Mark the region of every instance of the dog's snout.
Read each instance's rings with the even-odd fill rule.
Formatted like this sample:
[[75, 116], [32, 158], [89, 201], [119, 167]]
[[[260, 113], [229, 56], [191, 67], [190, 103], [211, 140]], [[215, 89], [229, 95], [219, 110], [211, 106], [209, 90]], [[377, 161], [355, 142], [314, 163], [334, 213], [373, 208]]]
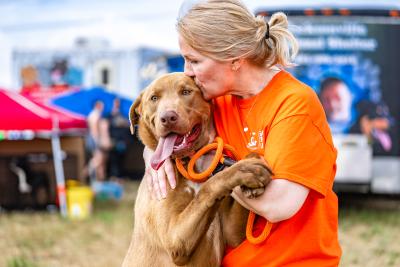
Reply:
[[166, 111], [161, 114], [160, 119], [163, 126], [170, 126], [176, 124], [176, 123], [178, 120], [178, 114], [174, 111]]

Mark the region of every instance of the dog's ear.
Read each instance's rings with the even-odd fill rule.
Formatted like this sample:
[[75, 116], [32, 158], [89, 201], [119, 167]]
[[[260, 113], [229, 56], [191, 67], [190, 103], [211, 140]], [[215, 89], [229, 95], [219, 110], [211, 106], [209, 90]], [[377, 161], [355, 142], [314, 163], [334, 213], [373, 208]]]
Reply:
[[131, 105], [129, 113], [130, 127], [131, 134], [134, 135], [135, 131], [135, 125], [137, 125], [141, 115], [141, 106], [143, 94], [143, 91], [136, 99], [132, 105]]

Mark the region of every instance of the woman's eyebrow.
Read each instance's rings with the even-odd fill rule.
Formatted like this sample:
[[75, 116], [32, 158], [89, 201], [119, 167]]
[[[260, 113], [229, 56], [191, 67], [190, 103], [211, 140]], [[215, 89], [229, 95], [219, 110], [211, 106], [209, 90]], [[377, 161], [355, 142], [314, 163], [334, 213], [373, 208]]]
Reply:
[[191, 54], [186, 54], [182, 56], [186, 59], [191, 59], [196, 58]]

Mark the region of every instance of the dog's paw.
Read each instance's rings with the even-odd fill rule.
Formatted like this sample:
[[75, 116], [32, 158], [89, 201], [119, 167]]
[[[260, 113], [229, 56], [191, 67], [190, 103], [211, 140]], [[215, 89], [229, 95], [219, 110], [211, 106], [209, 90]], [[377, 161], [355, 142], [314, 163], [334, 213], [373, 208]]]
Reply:
[[265, 187], [255, 188], [250, 188], [244, 185], [241, 185], [240, 187], [242, 192], [244, 196], [251, 199], [256, 198], [264, 193], [265, 189]]
[[269, 183], [271, 179], [272, 173], [271, 171], [263, 160], [263, 159], [252, 158], [248, 158], [240, 161], [231, 166], [235, 168], [234, 173], [235, 177], [238, 179], [239, 185], [243, 185], [250, 189], [254, 189], [263, 188]]

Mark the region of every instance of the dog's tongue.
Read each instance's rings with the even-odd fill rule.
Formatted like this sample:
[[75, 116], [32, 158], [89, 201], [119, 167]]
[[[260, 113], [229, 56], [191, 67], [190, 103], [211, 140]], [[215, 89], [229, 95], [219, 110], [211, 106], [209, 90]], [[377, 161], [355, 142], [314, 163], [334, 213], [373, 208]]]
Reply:
[[167, 158], [172, 154], [174, 144], [178, 136], [175, 134], [170, 134], [166, 137], [161, 137], [159, 140], [156, 150], [153, 155], [151, 159], [151, 165], [154, 170], [158, 170], [162, 165]]

